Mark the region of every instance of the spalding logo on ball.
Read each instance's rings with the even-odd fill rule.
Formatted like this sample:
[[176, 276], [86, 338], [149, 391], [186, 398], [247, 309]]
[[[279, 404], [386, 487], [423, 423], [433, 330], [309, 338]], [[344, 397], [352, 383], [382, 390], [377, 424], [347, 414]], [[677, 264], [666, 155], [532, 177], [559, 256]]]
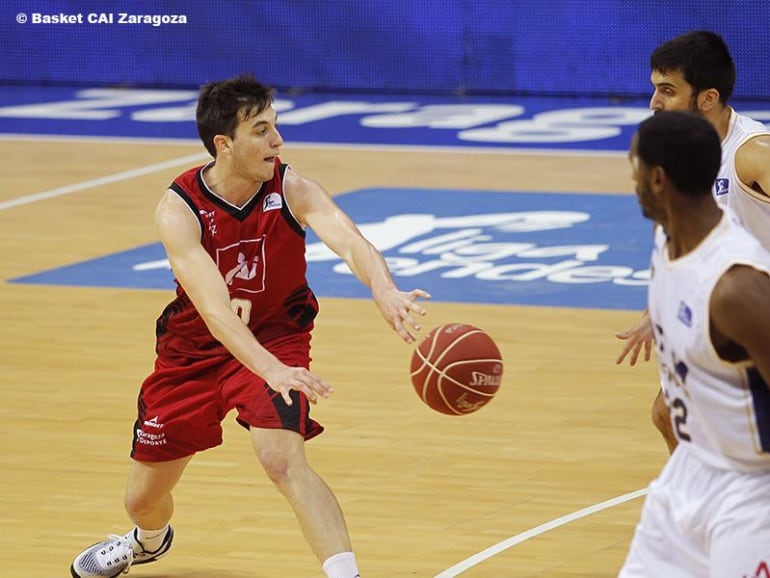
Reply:
[[500, 386], [503, 372], [503, 361], [498, 347], [491, 337], [481, 329], [467, 324], [456, 323], [439, 326], [430, 331], [414, 350], [411, 361], [411, 379], [417, 393], [425, 404], [436, 411], [450, 415], [462, 415], [474, 412], [487, 404], [496, 394]]

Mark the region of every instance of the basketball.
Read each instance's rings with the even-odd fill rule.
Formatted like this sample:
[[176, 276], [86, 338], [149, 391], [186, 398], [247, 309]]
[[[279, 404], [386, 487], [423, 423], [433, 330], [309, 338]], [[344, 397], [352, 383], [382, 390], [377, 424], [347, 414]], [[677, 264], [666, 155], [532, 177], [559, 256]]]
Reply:
[[418, 344], [413, 353], [411, 361], [411, 381], [420, 399], [433, 410], [450, 415], [463, 415], [475, 412], [491, 401], [499, 389], [503, 372], [503, 361], [498, 347], [492, 338], [483, 330], [468, 324], [454, 323], [433, 328]]

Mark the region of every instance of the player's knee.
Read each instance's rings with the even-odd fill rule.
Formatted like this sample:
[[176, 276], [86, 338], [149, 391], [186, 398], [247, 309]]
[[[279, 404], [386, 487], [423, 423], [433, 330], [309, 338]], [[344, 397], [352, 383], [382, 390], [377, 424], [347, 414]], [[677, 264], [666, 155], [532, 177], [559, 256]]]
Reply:
[[259, 461], [264, 470], [271, 481], [280, 487], [288, 477], [290, 469], [290, 463], [286, 454], [271, 448], [261, 448], [257, 453]]
[[157, 501], [151, 499], [145, 494], [137, 492], [133, 492], [129, 490], [126, 493], [124, 497], [124, 506], [128, 514], [133, 518], [140, 517], [154, 511], [158, 506]]

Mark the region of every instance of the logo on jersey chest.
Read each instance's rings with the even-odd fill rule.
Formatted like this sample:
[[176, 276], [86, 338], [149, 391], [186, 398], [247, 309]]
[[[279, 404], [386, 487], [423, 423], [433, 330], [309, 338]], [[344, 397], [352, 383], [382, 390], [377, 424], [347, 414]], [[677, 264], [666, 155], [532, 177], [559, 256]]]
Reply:
[[244, 240], [229, 246], [216, 249], [216, 263], [225, 280], [231, 292], [236, 290], [254, 294], [265, 290], [265, 236], [258, 239]]
[[719, 196], [727, 194], [729, 191], [729, 179], [725, 178], [719, 178], [715, 180], [714, 187], [714, 192], [715, 196]]
[[276, 192], [268, 193], [263, 202], [263, 212], [280, 209], [283, 207], [282, 198], [280, 194]]
[[692, 327], [692, 311], [687, 304], [681, 301], [678, 309], [677, 316], [678, 320], [688, 327]]

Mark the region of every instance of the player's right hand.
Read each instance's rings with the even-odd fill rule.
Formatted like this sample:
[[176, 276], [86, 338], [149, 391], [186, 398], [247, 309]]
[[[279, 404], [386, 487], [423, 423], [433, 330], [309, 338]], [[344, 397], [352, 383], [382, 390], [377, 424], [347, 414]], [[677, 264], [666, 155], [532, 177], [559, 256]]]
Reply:
[[321, 378], [313, 374], [307, 369], [299, 367], [291, 367], [282, 364], [266, 372], [264, 376], [269, 387], [280, 394], [288, 406], [294, 404], [288, 392], [295, 390], [304, 393], [311, 403], [317, 403], [319, 397], [327, 398], [333, 392], [333, 388]]
[[415, 289], [408, 292], [399, 290], [393, 286], [385, 290], [373, 291], [373, 297], [382, 315], [394, 331], [407, 343], [415, 343], [415, 337], [410, 331], [410, 327], [418, 331], [422, 328], [413, 315], [425, 316], [427, 312], [421, 305], [416, 302], [417, 299], [431, 299], [430, 294], [422, 289]]
[[644, 349], [644, 360], [649, 361], [651, 357], [653, 339], [654, 337], [649, 313], [646, 309], [639, 321], [627, 330], [615, 334], [617, 338], [626, 341], [625, 345], [616, 361], [616, 364], [621, 364], [630, 354], [629, 363], [633, 367], [637, 362], [640, 354]]

